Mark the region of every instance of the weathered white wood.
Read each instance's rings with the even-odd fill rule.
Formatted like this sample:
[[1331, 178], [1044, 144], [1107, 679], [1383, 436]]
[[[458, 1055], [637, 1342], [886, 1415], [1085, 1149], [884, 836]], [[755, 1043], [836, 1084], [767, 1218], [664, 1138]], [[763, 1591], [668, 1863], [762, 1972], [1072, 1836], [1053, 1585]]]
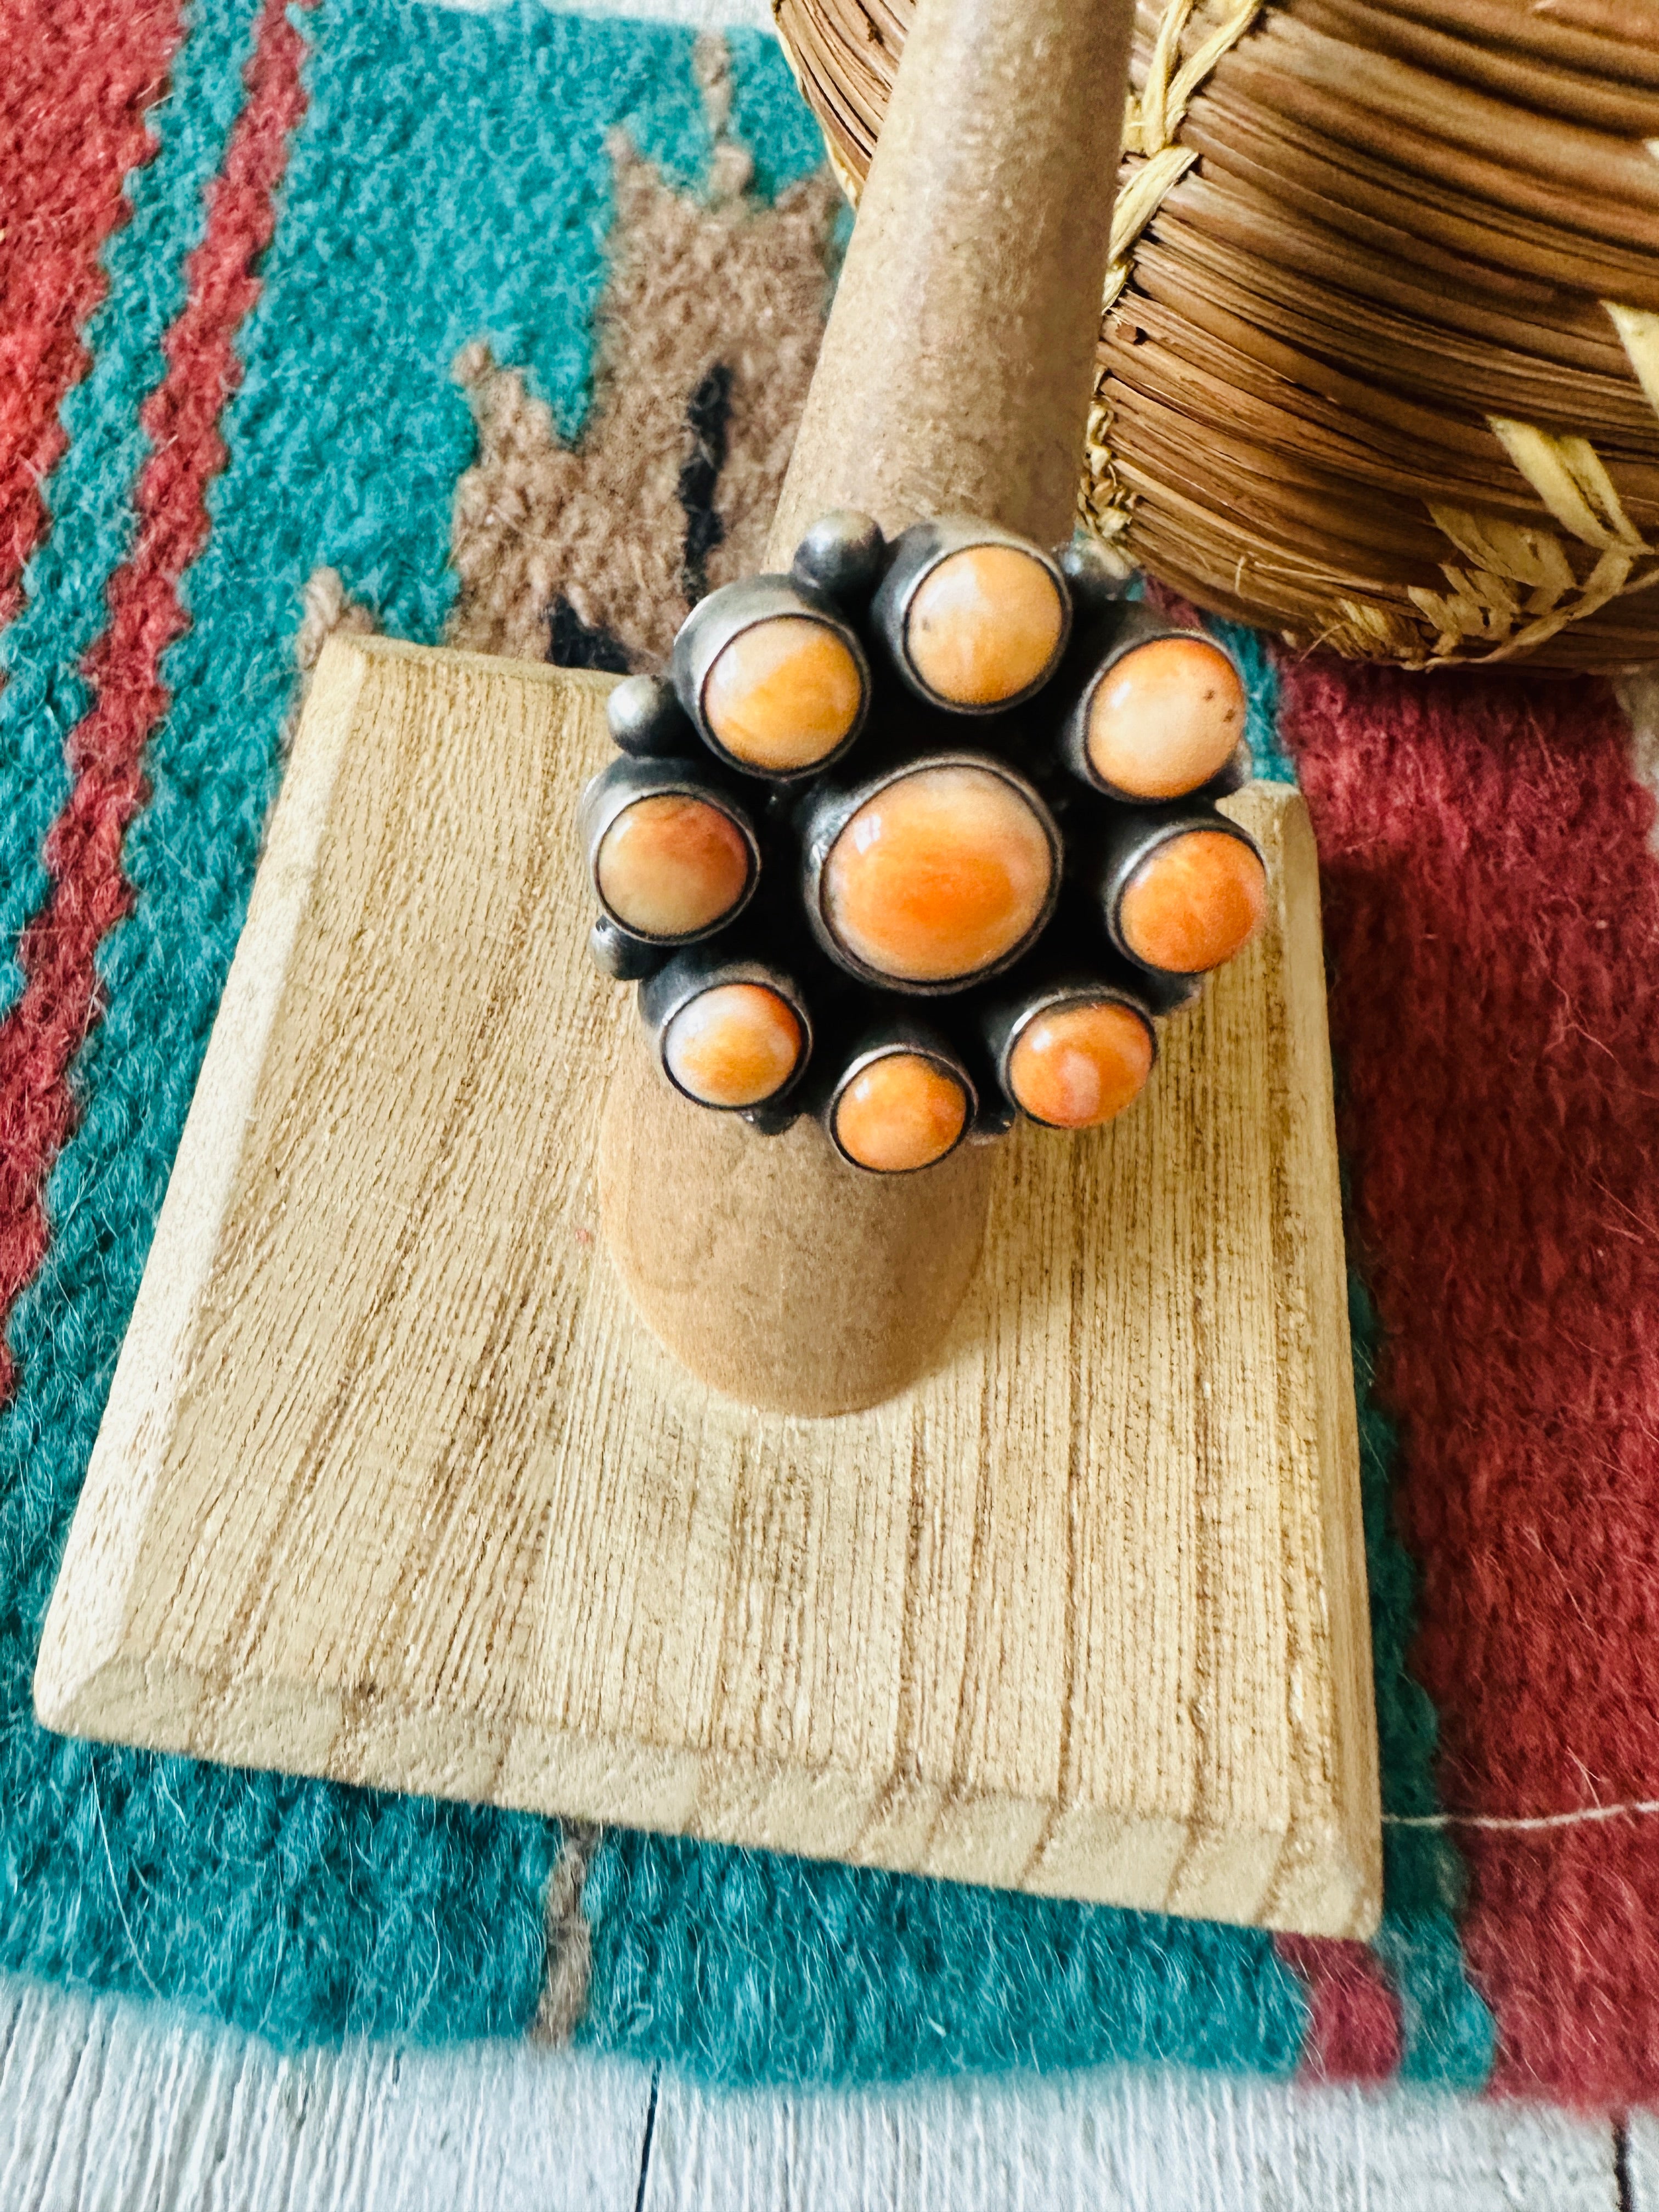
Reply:
[[1628, 2200], [1621, 2205], [1620, 2212], [1659, 2212], [1659, 2114], [1632, 2112], [1625, 2123], [1625, 2163]]
[[500, 2041], [434, 2054], [365, 2044], [281, 2059], [255, 2039], [211, 2027], [163, 2008], [0, 1980], [0, 2205], [5, 2212], [635, 2212], [651, 2083], [646, 2069]]
[[[664, 2079], [652, 2131], [644, 2212], [1617, 2212], [1612, 2130], [1540, 2108], [1393, 2092], [1315, 2091], [1150, 2070], [839, 2095], [714, 2095]], [[372, 2045], [281, 2060], [257, 2041], [156, 2008], [0, 1980], [0, 2207], [6, 2212], [635, 2212], [650, 2087], [645, 2069], [514, 2043], [403, 2055]], [[1659, 2212], [1659, 2124], [1632, 2122], [1632, 2212]]]
[[1229, 802], [1262, 842], [1273, 891], [1261, 937], [1165, 1030], [1160, 1063], [1135, 1111], [1082, 1139], [1023, 1127], [998, 1149], [986, 1260], [936, 1370], [871, 1412], [814, 1422], [756, 1413], [714, 1394], [668, 1357], [627, 1303], [598, 1233], [594, 1123], [634, 1013], [586, 959], [588, 908], [570, 821], [584, 775], [608, 754], [601, 680], [536, 666], [336, 636], [320, 660], [47, 1619], [35, 1687], [48, 1726], [198, 1755], [1312, 1933], [1364, 1934], [1375, 1923], [1382, 1874], [1376, 1749], [1314, 848], [1299, 796], [1255, 785]]
[[866, 2095], [717, 2098], [665, 2078], [660, 2090], [642, 2212], [1613, 2212], [1617, 2203], [1612, 2128], [1553, 2110], [1401, 2091], [1306, 2090], [1170, 2072], [1125, 2070], [1045, 2081], [959, 2084]]

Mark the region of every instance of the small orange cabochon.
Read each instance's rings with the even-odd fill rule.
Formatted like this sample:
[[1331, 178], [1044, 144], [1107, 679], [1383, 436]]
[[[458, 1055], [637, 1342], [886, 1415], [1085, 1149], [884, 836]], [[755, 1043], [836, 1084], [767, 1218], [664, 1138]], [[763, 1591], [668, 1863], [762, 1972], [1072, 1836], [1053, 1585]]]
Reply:
[[804, 616], [779, 615], [757, 623], [738, 633], [718, 654], [705, 680], [702, 702], [705, 719], [719, 742], [732, 757], [760, 770], [789, 774], [811, 766], [832, 754], [854, 725], [861, 704], [863, 686], [860, 668], [844, 640], [827, 624]]
[[1145, 1085], [1152, 1066], [1153, 1047], [1145, 1023], [1132, 1010], [1113, 1000], [1064, 1004], [1036, 1014], [1021, 1032], [1008, 1059], [1008, 1083], [1016, 1103], [1036, 1121], [1067, 1130], [1087, 1129], [1109, 1121], [1131, 1103]]
[[1102, 678], [1090, 706], [1085, 740], [1090, 763], [1103, 781], [1132, 796], [1164, 799], [1186, 795], [1221, 773], [1238, 745], [1245, 724], [1245, 698], [1238, 676], [1230, 659], [1213, 645], [1193, 636], [1154, 639], [1125, 653]]
[[639, 799], [619, 812], [600, 842], [596, 863], [596, 880], [603, 902], [623, 926], [648, 938], [687, 936], [710, 927], [738, 904], [748, 884], [750, 866], [750, 848], [735, 823], [720, 808], [685, 793], [659, 793]]
[[758, 1105], [781, 1091], [794, 1072], [803, 1045], [802, 1026], [793, 1010], [778, 993], [763, 985], [744, 982], [715, 985], [690, 1000], [669, 1022], [663, 1045], [665, 1061], [678, 1084], [695, 1098], [711, 1106], [731, 1109]]
[[969, 1102], [962, 1084], [937, 1062], [919, 1054], [897, 1049], [869, 1064], [848, 1084], [836, 1103], [835, 1128], [837, 1141], [848, 1157], [865, 1168], [883, 1172], [908, 1172], [931, 1164], [949, 1152], [963, 1133]]
[[1119, 904], [1118, 925], [1127, 948], [1152, 967], [1176, 974], [1197, 974], [1220, 965], [1239, 951], [1260, 927], [1267, 906], [1265, 869], [1255, 850], [1240, 839], [1218, 830], [1194, 830], [1177, 836], [1156, 847], [1131, 878]]
[[1041, 562], [1015, 547], [988, 545], [966, 548], [945, 558], [923, 578], [908, 601], [905, 643], [909, 662], [924, 685], [937, 697], [960, 706], [991, 708], [1024, 692], [1045, 674], [1059, 647], [1064, 623], [1064, 606], [1054, 580]]
[[854, 957], [877, 973], [908, 981], [941, 981], [972, 975], [1004, 957], [1027, 937], [1042, 917], [1051, 887], [1054, 863], [1045, 825], [1016, 787], [987, 769], [967, 763], [923, 767], [889, 784], [857, 810], [832, 847], [823, 870], [824, 912], [834, 934]]

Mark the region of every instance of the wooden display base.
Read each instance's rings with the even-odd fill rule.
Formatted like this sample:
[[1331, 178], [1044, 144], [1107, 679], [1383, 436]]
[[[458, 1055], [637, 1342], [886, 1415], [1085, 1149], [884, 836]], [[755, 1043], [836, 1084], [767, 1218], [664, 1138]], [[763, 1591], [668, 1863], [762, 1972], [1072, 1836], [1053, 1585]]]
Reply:
[[1267, 848], [1278, 905], [1265, 939], [1173, 1022], [1149, 1092], [1118, 1126], [1082, 1141], [1024, 1129], [1001, 1149], [986, 1261], [935, 1373], [873, 1412], [817, 1422], [747, 1411], [692, 1381], [633, 1316], [601, 1242], [592, 1160], [605, 1084], [634, 1019], [630, 996], [593, 975], [571, 817], [582, 781], [605, 752], [603, 679], [356, 638], [330, 644], [314, 682], [47, 1620], [34, 1692], [51, 1728], [234, 1761], [1307, 1932], [1363, 1936], [1378, 1917], [1381, 1833], [1357, 1462], [1313, 847], [1299, 799], [1258, 786], [1233, 802]]

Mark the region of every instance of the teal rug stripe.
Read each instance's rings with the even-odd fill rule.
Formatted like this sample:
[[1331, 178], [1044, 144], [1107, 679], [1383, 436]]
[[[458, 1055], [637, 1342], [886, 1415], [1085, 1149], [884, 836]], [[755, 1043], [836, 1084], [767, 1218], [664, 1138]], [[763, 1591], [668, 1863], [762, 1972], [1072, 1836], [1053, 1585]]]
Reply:
[[91, 702], [80, 665], [106, 626], [106, 587], [134, 540], [133, 490], [153, 447], [139, 421], [139, 404], [166, 372], [161, 341], [185, 301], [185, 261], [205, 228], [204, 187], [216, 171], [227, 137], [245, 99], [241, 72], [252, 52], [257, 0], [189, 0], [183, 16], [188, 31], [173, 66], [169, 90], [149, 112], [149, 127], [160, 151], [125, 184], [131, 217], [106, 240], [100, 257], [109, 289], [82, 331], [92, 366], [60, 409], [69, 446], [43, 488], [50, 532], [24, 569], [21, 611], [0, 636], [0, 1018], [22, 988], [15, 951], [21, 930], [44, 903], [50, 888], [41, 848], [71, 788], [64, 744]]
[[603, 1839], [583, 1894], [594, 1938], [590, 2008], [579, 2039], [595, 2048], [671, 2063], [715, 2084], [876, 2082], [963, 2072], [1162, 2061], [1289, 2076], [1300, 2061], [1308, 2023], [1301, 1983], [1260, 1933], [618, 1831]]
[[[1453, 1838], [1443, 1832], [1384, 1826], [1384, 1922], [1374, 1945], [1401, 1998], [1404, 2045], [1401, 2075], [1407, 2081], [1461, 2089], [1480, 2089], [1490, 2079], [1496, 2046], [1495, 2021], [1469, 1979], [1457, 1928], [1467, 1872]], [[1407, 1653], [1416, 1621], [1417, 1571], [1395, 1525], [1392, 1502], [1400, 1441], [1395, 1426], [1376, 1405], [1374, 1389], [1381, 1328], [1358, 1273], [1350, 1270], [1349, 1299], [1359, 1424], [1362, 1487], [1384, 1814], [1423, 1816], [1442, 1810], [1434, 1774], [1438, 1727], [1432, 1702], [1408, 1669]]]
[[[278, 767], [304, 580], [328, 562], [395, 634], [434, 640], [453, 592], [446, 558], [453, 483], [473, 453], [472, 422], [448, 368], [463, 342], [486, 335], [576, 429], [591, 392], [592, 320], [611, 211], [605, 132], [624, 121], [651, 158], [686, 180], [703, 172], [710, 146], [684, 32], [568, 19], [536, 7], [480, 16], [375, 0], [337, 0], [298, 20], [316, 50], [262, 297], [242, 336], [247, 374], [224, 423], [229, 463], [210, 497], [214, 533], [184, 588], [194, 627], [166, 657], [173, 704], [146, 758], [155, 795], [127, 843], [138, 908], [112, 938], [101, 964], [110, 1006], [76, 1068], [87, 1111], [48, 1188], [54, 1243], [12, 1329], [22, 1383], [0, 1427], [0, 1966], [72, 1982], [177, 1997], [289, 2045], [355, 2032], [440, 2040], [526, 2027], [544, 1973], [542, 1902], [558, 1841], [550, 1822], [66, 1744], [34, 1726], [28, 1687], [40, 1625], [243, 912]], [[78, 580], [57, 571], [38, 620], [49, 640]], [[24, 794], [8, 760], [0, 818], [13, 819]]]

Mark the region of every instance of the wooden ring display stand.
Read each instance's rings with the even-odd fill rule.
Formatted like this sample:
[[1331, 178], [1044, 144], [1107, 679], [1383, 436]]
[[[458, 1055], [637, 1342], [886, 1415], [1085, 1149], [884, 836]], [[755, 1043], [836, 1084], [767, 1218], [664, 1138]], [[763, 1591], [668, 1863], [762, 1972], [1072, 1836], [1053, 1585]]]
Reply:
[[[607, 756], [604, 678], [354, 636], [327, 646], [309, 696], [46, 1626], [34, 1692], [47, 1726], [216, 1759], [1322, 1935], [1365, 1935], [1380, 1910], [1380, 1819], [1353, 1405], [1312, 836], [1296, 794], [1256, 785], [1226, 803], [1267, 854], [1271, 908], [1259, 939], [1170, 1028], [1146, 1093], [1117, 1123], [1075, 1140], [1032, 1128], [896, 1185], [854, 1177], [812, 1128], [775, 1140], [680, 1108], [641, 1060], [633, 1009], [587, 961], [588, 893], [574, 830], [581, 783]], [[957, 505], [1052, 539], [1068, 515], [1103, 240], [1076, 221], [1077, 119], [1126, 35], [1125, 11], [1090, 0], [926, 0], [841, 288], [776, 527], [781, 552], [822, 507], [857, 500], [889, 525]], [[1095, 118], [1090, 162], [1109, 170], [1115, 125]], [[964, 318], [981, 401], [965, 413]]]

